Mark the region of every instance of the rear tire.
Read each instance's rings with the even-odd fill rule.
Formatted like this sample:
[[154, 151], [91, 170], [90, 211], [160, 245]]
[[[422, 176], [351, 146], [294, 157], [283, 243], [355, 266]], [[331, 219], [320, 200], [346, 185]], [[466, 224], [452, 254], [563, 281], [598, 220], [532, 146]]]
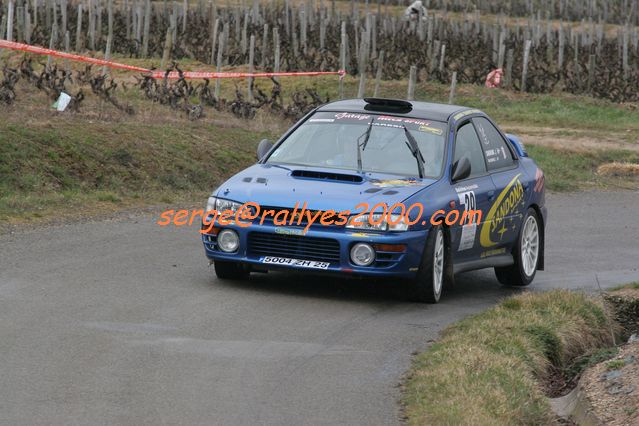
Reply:
[[501, 284], [509, 286], [521, 287], [529, 285], [534, 279], [540, 258], [541, 238], [538, 215], [533, 208], [529, 208], [522, 224], [515, 249], [513, 255], [515, 263], [507, 267], [496, 267], [495, 270], [496, 277]]
[[243, 265], [237, 262], [223, 261], [215, 260], [214, 264], [216, 276], [220, 279], [233, 280], [239, 280], [246, 279], [250, 276], [250, 271]]
[[440, 299], [445, 280], [446, 256], [446, 240], [442, 226], [434, 226], [431, 230], [427, 239], [418, 273], [409, 285], [410, 297], [413, 301], [425, 303], [438, 303]]

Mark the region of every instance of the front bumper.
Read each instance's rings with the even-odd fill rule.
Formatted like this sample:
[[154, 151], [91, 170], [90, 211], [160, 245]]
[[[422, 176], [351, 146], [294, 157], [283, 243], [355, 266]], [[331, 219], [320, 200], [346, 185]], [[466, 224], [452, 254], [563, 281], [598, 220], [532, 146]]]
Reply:
[[[232, 224], [216, 227], [220, 229], [233, 229], [239, 234], [240, 246], [236, 253], [226, 253], [218, 249], [216, 234], [202, 234], [202, 239], [207, 257], [212, 260], [220, 260], [240, 262], [248, 265], [255, 270], [301, 270], [316, 273], [336, 273], [349, 275], [414, 277], [418, 269], [428, 232], [428, 230], [380, 233], [354, 230], [341, 227], [321, 226], [313, 226], [303, 235], [291, 235], [292, 232], [300, 232], [303, 228], [295, 227], [279, 227], [268, 224], [253, 224], [247, 227]], [[369, 266], [355, 266], [350, 259], [350, 249], [357, 241], [371, 244], [398, 245], [405, 245], [403, 252], [377, 250], [376, 260]], [[270, 256], [329, 262], [328, 269], [316, 269], [296, 266], [265, 264], [261, 259], [265, 256]]]

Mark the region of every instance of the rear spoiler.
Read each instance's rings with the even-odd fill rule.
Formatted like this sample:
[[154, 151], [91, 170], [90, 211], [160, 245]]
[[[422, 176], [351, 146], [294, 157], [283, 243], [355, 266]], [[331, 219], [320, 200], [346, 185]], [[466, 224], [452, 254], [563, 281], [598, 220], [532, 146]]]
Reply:
[[506, 136], [511, 143], [511, 144], [515, 149], [519, 157], [528, 157], [528, 154], [524, 147], [523, 143], [521, 141], [517, 136], [510, 134], [506, 134]]

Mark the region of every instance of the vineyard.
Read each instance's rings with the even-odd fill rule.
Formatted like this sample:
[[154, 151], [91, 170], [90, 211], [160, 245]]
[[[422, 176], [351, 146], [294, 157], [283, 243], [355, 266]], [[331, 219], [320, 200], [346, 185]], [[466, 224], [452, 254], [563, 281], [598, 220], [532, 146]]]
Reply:
[[[7, 39], [85, 55], [137, 60], [150, 58], [162, 71], [180, 71], [179, 61], [196, 61], [207, 66], [209, 71], [241, 67], [254, 71], [318, 71], [343, 69], [361, 79], [359, 96], [373, 94], [364, 92], [366, 79], [385, 80], [410, 79], [409, 85], [419, 81], [483, 84], [488, 72], [498, 67], [504, 70], [503, 86], [512, 90], [536, 93], [563, 91], [623, 102], [639, 102], [639, 41], [637, 0], [596, 0], [424, 1], [426, 9], [413, 19], [404, 19], [405, 3], [378, 2], [276, 1], [234, 4], [213, 2], [153, 2], [146, 0], [92, 0], [78, 2], [65, 0], [4, 0], [0, 8], [0, 31]], [[299, 118], [305, 111], [327, 100], [313, 88], [294, 92], [290, 100], [282, 101], [280, 82], [273, 77], [271, 88], [263, 91], [250, 80], [246, 91], [237, 89], [233, 99], [222, 99], [219, 82], [158, 79], [137, 75], [135, 85], [145, 98], [184, 112], [192, 119], [201, 117], [205, 106], [228, 111], [241, 118], [252, 118], [258, 108], [266, 108], [289, 119]], [[15, 87], [20, 79], [56, 99], [63, 90], [72, 96], [71, 109], [80, 109], [87, 90], [129, 114], [135, 109], [117, 99], [123, 84], [101, 70], [88, 68], [77, 71], [38, 57], [35, 69], [31, 58], [24, 57], [19, 64], [4, 62], [0, 86], [0, 104], [12, 104], [17, 98]]]

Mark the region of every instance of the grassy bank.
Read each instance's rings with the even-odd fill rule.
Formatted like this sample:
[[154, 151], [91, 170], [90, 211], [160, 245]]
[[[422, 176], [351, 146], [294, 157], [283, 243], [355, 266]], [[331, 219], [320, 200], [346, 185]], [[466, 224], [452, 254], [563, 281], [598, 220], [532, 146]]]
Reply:
[[468, 318], [448, 328], [441, 339], [416, 358], [405, 387], [403, 398], [408, 424], [471, 424], [475, 425], [516, 424], [547, 424], [553, 419], [544, 393], [545, 383], [554, 369], [568, 367], [574, 359], [584, 354], [611, 345], [611, 333], [602, 305], [583, 294], [566, 291], [554, 291], [537, 294], [524, 294], [507, 299], [494, 308]]
[[173, 203], [183, 201], [204, 201], [208, 193], [225, 178], [252, 163], [255, 158], [255, 146], [261, 137], [273, 137], [268, 131], [255, 131], [209, 123], [149, 123], [133, 121], [87, 123], [76, 117], [52, 121], [45, 120], [27, 125], [13, 122], [0, 122], [0, 221], [30, 221], [61, 215], [77, 216], [159, 203]]
[[635, 178], [627, 176], [609, 176], [596, 173], [598, 166], [615, 162], [624, 162], [639, 163], [639, 152], [634, 152], [622, 150], [593, 150], [587, 151], [583, 150], [575, 151], [563, 148], [552, 148], [540, 146], [527, 145], [526, 149], [544, 171], [547, 177], [546, 184], [548, 189], [556, 191], [571, 191], [583, 189], [625, 189], [638, 188], [639, 184]]

